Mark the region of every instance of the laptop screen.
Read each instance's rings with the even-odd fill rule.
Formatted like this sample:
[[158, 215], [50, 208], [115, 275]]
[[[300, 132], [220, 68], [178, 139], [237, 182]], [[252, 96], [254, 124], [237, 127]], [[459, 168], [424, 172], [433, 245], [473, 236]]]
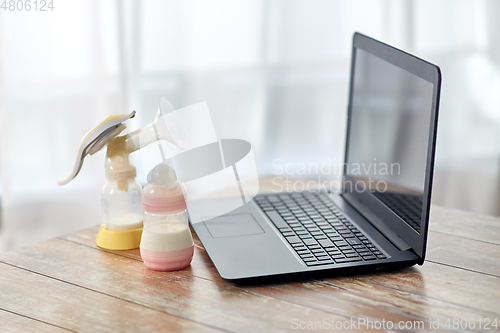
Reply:
[[421, 226], [430, 129], [433, 104], [434, 84], [370, 53], [360, 48], [355, 48], [351, 89], [351, 109], [348, 130], [345, 173], [350, 181], [344, 181], [344, 188], [351, 186], [349, 192], [366, 191], [375, 196], [379, 203], [388, 208], [417, 233], [421, 233]]

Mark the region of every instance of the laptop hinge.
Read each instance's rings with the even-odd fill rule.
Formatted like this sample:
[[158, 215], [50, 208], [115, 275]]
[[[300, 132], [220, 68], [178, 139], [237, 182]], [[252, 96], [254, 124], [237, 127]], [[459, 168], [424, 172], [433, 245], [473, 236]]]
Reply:
[[356, 199], [352, 196], [343, 194], [343, 198], [364, 217], [382, 234], [395, 246], [401, 251], [409, 250], [413, 249], [406, 242], [393, 231], [380, 219], [362, 204]]

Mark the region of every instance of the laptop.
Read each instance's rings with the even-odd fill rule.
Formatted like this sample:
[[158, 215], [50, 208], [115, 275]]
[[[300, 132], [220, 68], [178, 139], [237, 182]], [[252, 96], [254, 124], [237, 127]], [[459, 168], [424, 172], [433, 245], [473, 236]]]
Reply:
[[269, 279], [307, 278], [351, 272], [363, 272], [424, 264], [431, 195], [441, 78], [440, 68], [419, 58], [356, 32], [353, 37], [345, 157], [341, 192], [312, 191], [260, 194], [243, 206], [229, 213], [192, 226], [223, 279], [238, 282], [246, 282]]

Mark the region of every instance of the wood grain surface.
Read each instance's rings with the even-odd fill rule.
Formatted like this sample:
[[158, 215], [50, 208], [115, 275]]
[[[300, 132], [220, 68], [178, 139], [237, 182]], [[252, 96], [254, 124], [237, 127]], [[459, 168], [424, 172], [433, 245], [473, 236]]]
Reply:
[[[424, 265], [388, 272], [343, 276], [270, 284], [242, 286], [223, 281], [195, 235], [195, 255], [191, 266], [181, 271], [171, 272], [154, 272], [144, 267], [138, 250], [120, 251], [101, 250], [94, 245], [99, 225], [0, 255], [0, 332], [56, 332], [63, 331], [96, 332], [175, 332], [184, 331], [277, 332], [292, 331], [292, 318], [303, 321], [346, 320], [361, 318], [399, 322], [439, 320], [442, 330], [461, 331], [445, 325], [447, 319], [462, 318], [476, 321], [500, 319], [500, 219], [480, 216], [456, 210], [432, 207], [427, 257]], [[413, 331], [395, 327], [394, 331]], [[479, 330], [477, 326], [469, 331]]]

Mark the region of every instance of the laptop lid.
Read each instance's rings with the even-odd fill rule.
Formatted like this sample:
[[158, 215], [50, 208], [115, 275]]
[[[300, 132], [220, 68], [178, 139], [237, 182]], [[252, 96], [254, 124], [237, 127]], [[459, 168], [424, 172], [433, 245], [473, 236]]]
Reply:
[[381, 231], [388, 228], [408, 244], [419, 257], [424, 261], [430, 205], [441, 75], [438, 67], [407, 53], [355, 32], [353, 39], [347, 130], [343, 185], [343, 194], [346, 199], [362, 205], [379, 224], [384, 223]]

